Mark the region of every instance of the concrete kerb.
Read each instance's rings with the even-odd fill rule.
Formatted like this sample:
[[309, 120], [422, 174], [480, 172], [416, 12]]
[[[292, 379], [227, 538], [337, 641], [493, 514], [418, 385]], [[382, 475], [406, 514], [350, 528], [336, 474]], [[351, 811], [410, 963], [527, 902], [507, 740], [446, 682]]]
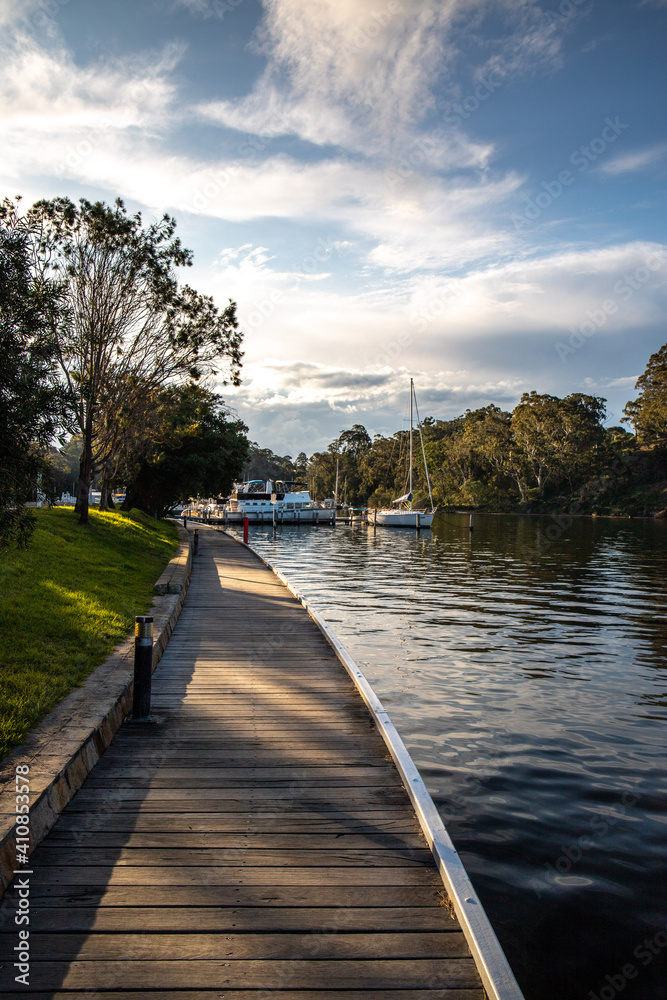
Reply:
[[[132, 707], [134, 636], [132, 632], [81, 685], [64, 698], [48, 716], [30, 733], [25, 742], [11, 752], [0, 764], [0, 899], [11, 882], [18, 867], [15, 843], [15, 778], [17, 765], [28, 765], [30, 781], [30, 853], [51, 829], [65, 806], [77, 792], [94, 766], [107, 748]], [[184, 602], [192, 570], [192, 553], [189, 533], [174, 518], [179, 534], [179, 549], [155, 587], [167, 576], [169, 592], [157, 592], [149, 612], [154, 618], [153, 671], [164, 652]]]

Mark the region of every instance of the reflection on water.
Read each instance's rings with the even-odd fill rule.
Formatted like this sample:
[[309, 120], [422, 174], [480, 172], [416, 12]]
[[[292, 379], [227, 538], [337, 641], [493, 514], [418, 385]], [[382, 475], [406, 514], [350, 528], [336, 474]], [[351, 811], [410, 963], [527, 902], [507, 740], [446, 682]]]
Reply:
[[472, 536], [465, 516], [448, 515], [435, 522], [432, 533], [361, 527], [305, 528], [251, 528], [250, 542], [284, 573], [328, 620], [374, 685], [417, 762], [529, 1000], [586, 1000], [621, 995], [628, 1000], [654, 1000], [667, 997], [667, 783], [665, 772], [667, 721], [667, 522], [580, 518], [568, 521], [478, 514]]

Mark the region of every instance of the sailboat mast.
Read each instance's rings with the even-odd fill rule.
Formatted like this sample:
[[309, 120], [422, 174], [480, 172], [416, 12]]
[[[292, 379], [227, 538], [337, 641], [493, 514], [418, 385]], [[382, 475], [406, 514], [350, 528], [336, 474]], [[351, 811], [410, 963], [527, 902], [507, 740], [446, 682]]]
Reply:
[[413, 508], [412, 493], [413, 495], [413, 395], [414, 391], [413, 384], [413, 380], [411, 377], [410, 384], [410, 425], [409, 448], [409, 483], [410, 505], [411, 512]]

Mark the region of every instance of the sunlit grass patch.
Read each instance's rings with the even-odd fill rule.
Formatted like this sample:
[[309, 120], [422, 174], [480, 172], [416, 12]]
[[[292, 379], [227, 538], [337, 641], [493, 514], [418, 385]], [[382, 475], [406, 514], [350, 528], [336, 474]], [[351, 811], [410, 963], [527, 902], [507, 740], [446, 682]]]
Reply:
[[36, 511], [38, 521], [30, 546], [25, 550], [0, 550], [0, 757], [23, 740], [28, 733], [69, 691], [83, 680], [131, 630], [135, 615], [145, 613], [150, 606], [154, 585], [177, 548], [177, 531], [174, 525], [155, 521], [136, 511], [129, 514], [91, 511], [90, 524], [81, 528], [71, 507]]

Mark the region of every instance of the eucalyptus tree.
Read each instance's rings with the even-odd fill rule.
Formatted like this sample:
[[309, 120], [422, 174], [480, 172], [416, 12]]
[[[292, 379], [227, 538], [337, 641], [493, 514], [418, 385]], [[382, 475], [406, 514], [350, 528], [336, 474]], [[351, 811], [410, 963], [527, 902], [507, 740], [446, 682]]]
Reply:
[[644, 372], [636, 382], [635, 389], [640, 390], [638, 398], [627, 403], [622, 420], [630, 423], [634, 426], [637, 436], [642, 443], [663, 444], [667, 443], [667, 343], [651, 356]]
[[238, 384], [242, 353], [235, 305], [232, 301], [220, 312], [211, 297], [203, 296], [188, 285], [179, 285], [176, 269], [192, 265], [192, 255], [175, 235], [176, 221], [168, 215], [145, 226], [140, 213], [130, 216], [120, 198], [111, 206], [81, 199], [77, 206], [66, 197], [36, 203], [28, 213], [30, 223], [43, 229], [42, 249], [52, 274], [64, 285], [68, 320], [59, 327], [58, 357], [65, 380], [76, 401], [75, 415], [82, 442], [76, 507], [82, 524], [88, 522], [88, 493], [95, 473], [100, 470], [108, 483], [112, 479], [127, 428], [141, 425], [154, 403], [155, 394], [166, 386], [183, 384], [216, 374], [223, 383]]
[[563, 398], [533, 391], [524, 394], [512, 413], [513, 465], [518, 472], [517, 483], [524, 476], [528, 485], [534, 483], [540, 498], [544, 496], [547, 485], [554, 485], [566, 479], [571, 489], [577, 481], [583, 481], [595, 472], [598, 462], [597, 453], [605, 438], [602, 422], [605, 412], [605, 399], [575, 392]]
[[41, 257], [35, 251], [39, 232], [18, 213], [18, 205], [6, 199], [0, 206], [0, 545], [12, 540], [21, 545], [26, 545], [35, 521], [32, 512], [24, 506], [38, 487], [44, 464], [44, 455], [55, 434], [67, 425], [66, 396], [58, 376], [56, 331], [63, 317], [64, 289], [56, 282], [44, 276]]

